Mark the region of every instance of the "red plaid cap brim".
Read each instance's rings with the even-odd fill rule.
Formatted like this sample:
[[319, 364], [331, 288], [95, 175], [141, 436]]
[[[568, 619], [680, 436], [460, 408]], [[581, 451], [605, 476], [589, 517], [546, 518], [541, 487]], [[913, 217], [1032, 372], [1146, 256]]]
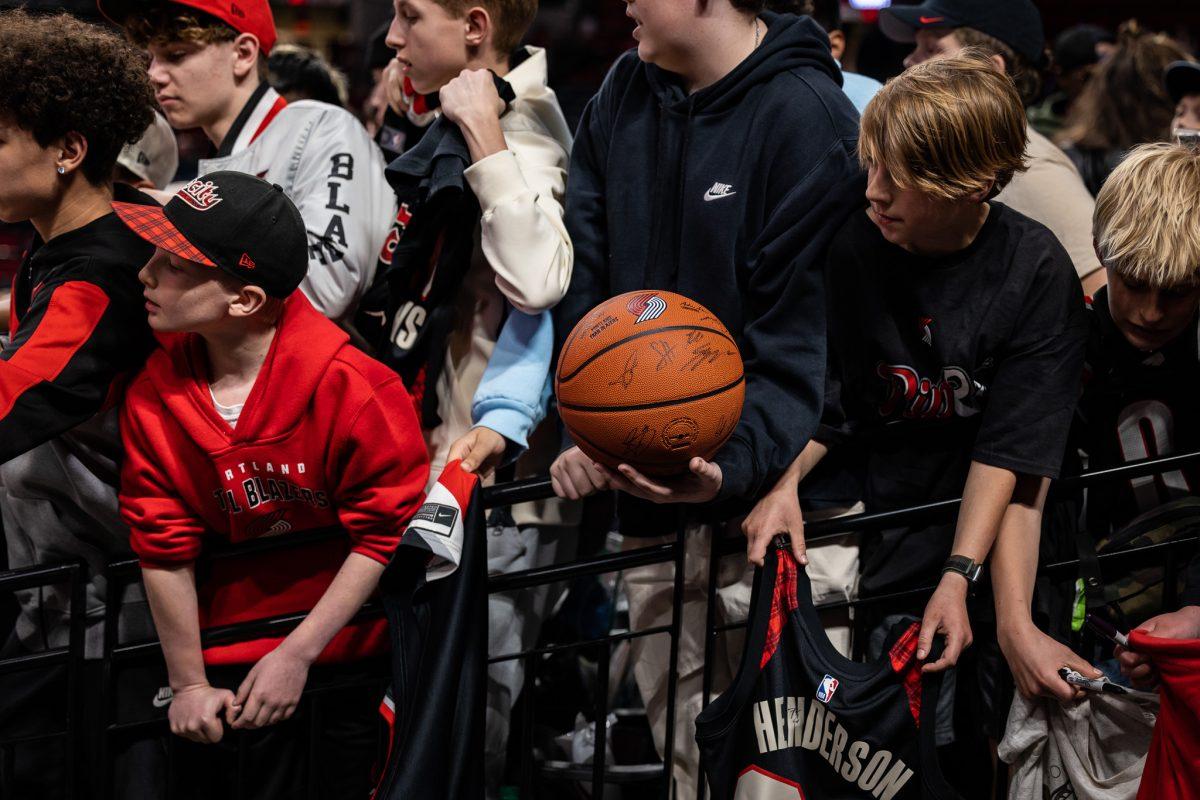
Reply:
[[180, 231], [166, 218], [162, 207], [119, 202], [113, 202], [112, 207], [121, 220], [134, 232], [147, 241], [181, 258], [207, 266], [218, 266], [186, 239]]

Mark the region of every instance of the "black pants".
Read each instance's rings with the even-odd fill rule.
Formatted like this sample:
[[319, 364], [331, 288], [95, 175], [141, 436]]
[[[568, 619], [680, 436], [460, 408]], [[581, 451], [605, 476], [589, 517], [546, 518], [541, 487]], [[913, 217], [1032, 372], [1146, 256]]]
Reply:
[[[227, 731], [221, 744], [200, 746], [170, 734], [166, 726], [167, 707], [154, 704], [158, 689], [168, 683], [160, 658], [143, 665], [125, 665], [114, 671], [114, 691], [107, 711], [102, 700], [103, 665], [98, 661], [85, 662], [82, 685], [82, 718], [75, 721], [82, 734], [72, 759], [67, 760], [68, 674], [63, 666], [0, 675], [0, 800], [60, 800], [67, 796], [68, 775], [76, 777], [75, 798], [103, 797], [100, 787], [108, 784], [107, 796], [121, 800], [161, 800], [166, 797], [212, 800], [309, 798], [363, 800], [371, 793], [386, 741], [386, 731], [378, 712], [388, 669], [386, 658], [358, 664], [313, 667], [298, 711], [289, 721], [257, 731]], [[209, 681], [235, 691], [249, 668], [209, 668]], [[0, 658], [24, 654], [23, 649], [11, 642], [0, 654]], [[123, 727], [104, 736], [103, 729], [115, 721]], [[314, 794], [308, 792], [309, 781], [314, 781]]]
[[[324, 800], [365, 800], [372, 790], [386, 741], [386, 732], [378, 710], [383, 695], [386, 661], [312, 668], [304, 696], [291, 719], [264, 729], [227, 732], [220, 743], [204, 746], [172, 736], [169, 748], [170, 797], [191, 800], [290, 800], [314, 796]], [[236, 691], [247, 668], [209, 668], [209, 683]]]

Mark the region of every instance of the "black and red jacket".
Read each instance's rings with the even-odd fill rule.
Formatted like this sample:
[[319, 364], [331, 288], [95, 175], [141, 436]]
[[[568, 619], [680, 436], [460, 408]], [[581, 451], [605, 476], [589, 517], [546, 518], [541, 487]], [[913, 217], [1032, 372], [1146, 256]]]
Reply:
[[[123, 376], [139, 368], [155, 345], [147, 320], [138, 272], [153, 254], [155, 248], [132, 232], [112, 213], [37, 246], [23, 262], [13, 284], [8, 344], [0, 351], [0, 464], [85, 422], [118, 398]], [[115, 191], [116, 200], [152, 204], [150, 197], [119, 184]]]

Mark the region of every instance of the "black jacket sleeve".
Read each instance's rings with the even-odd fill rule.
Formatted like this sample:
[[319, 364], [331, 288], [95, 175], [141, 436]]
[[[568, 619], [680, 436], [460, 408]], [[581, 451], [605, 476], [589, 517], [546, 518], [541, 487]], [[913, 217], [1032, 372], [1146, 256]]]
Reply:
[[852, 140], [836, 139], [817, 162], [776, 204], [750, 251], [751, 272], [745, 304], [747, 319], [741, 344], [747, 381], [742, 416], [730, 439], [713, 460], [722, 468], [723, 483], [719, 499], [738, 497], [752, 501], [772, 486], [812, 437], [820, 419], [826, 360], [826, 325], [823, 271], [826, 250], [832, 237], [854, 207], [860, 204], [864, 190]]
[[569, 165], [564, 219], [574, 250], [574, 263], [570, 285], [566, 294], [553, 310], [555, 334], [555, 362], [563, 344], [578, 321], [595, 306], [610, 296], [608, 235], [606, 213], [606, 165], [608, 154], [614, 87], [621, 65], [619, 61], [610, 72], [601, 88], [586, 105], [577, 129]]
[[75, 279], [39, 287], [8, 344], [0, 352], [0, 463], [5, 462], [65, 432], [90, 418], [103, 408], [117, 378], [146, 355], [145, 325], [128, 302], [122, 302], [96, 283]]

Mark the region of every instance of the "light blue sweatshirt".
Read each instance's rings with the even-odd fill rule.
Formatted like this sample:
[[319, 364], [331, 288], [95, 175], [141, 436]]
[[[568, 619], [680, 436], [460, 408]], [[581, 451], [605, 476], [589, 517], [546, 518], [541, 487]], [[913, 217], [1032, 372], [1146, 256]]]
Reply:
[[531, 315], [511, 309], [501, 331], [472, 403], [473, 425], [486, 427], [499, 433], [511, 443], [505, 460], [513, 459], [526, 448], [530, 433], [545, 416], [552, 395], [553, 325], [549, 311]]

